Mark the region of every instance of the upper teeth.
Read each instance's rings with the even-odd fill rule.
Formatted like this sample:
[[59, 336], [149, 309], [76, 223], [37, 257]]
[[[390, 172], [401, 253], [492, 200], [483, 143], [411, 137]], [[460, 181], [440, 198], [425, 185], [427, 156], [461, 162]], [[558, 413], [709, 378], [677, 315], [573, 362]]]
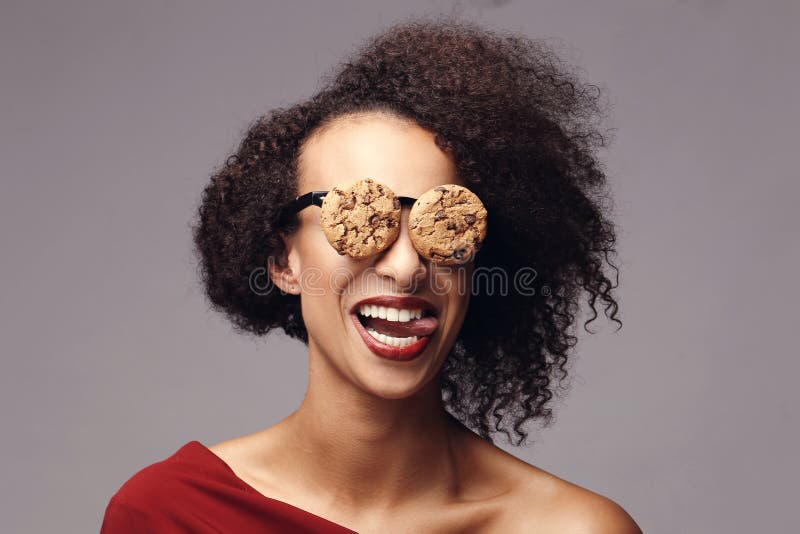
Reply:
[[404, 309], [365, 304], [360, 306], [359, 313], [367, 317], [376, 317], [397, 322], [407, 322], [413, 319], [420, 319], [422, 314], [422, 309]]

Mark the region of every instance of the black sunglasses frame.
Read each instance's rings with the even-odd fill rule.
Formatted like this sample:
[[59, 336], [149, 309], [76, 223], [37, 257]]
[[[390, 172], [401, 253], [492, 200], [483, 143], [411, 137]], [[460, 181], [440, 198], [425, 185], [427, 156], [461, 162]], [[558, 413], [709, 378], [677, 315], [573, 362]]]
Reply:
[[[278, 219], [278, 224], [282, 226], [289, 222], [289, 217], [297, 213], [308, 206], [315, 205], [321, 207], [324, 197], [331, 191], [312, 191], [299, 196], [295, 200], [291, 201], [282, 207]], [[412, 197], [400, 196], [396, 196], [400, 202], [402, 206], [412, 206], [417, 199]]]

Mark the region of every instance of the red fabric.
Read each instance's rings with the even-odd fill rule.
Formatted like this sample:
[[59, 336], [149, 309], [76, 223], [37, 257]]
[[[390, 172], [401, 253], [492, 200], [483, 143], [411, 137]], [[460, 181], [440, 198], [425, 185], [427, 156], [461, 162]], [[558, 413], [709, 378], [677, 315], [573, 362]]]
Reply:
[[155, 533], [281, 533], [309, 534], [314, 533], [350, 534], [354, 531], [286, 503], [266, 497], [239, 478], [223, 460], [198, 441], [191, 441], [183, 446], [170, 457], [145, 467], [128, 479], [111, 498], [106, 508], [100, 534]]

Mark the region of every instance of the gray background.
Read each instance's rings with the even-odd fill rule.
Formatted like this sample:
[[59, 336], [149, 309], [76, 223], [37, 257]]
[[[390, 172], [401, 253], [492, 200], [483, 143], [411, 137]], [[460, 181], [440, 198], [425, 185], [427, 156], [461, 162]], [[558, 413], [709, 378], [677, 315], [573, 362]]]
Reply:
[[798, 198], [798, 4], [794, 2], [694, 1], [548, 1], [528, 2], [292, 2], [3, 2], [0, 14], [1, 138], [0, 247], [2, 471], [2, 532], [96, 532], [109, 497], [138, 469], [164, 458], [194, 438], [208, 445], [269, 426], [296, 408], [306, 388], [305, 348], [278, 335], [255, 341], [235, 334], [222, 317], [207, 310], [194, 270], [189, 225], [208, 173], [229, 154], [250, 120], [274, 107], [290, 104], [315, 92], [320, 76], [362, 40], [405, 15], [452, 11], [490, 27], [561, 40], [564, 56], [584, 69], [586, 78], [607, 88], [614, 107], [615, 144], [603, 154], [619, 208], [622, 331], [605, 322], [596, 336], [582, 335], [570, 396], [558, 408], [558, 421], [528, 449], [503, 448], [534, 464], [620, 502], [648, 533], [797, 532], [797, 378], [798, 216], [793, 210]]

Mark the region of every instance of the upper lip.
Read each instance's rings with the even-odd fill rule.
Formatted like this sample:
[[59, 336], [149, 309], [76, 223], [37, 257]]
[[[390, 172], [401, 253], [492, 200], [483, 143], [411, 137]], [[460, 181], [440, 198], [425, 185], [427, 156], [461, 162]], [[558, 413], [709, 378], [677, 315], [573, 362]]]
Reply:
[[415, 297], [410, 297], [383, 295], [381, 296], [375, 296], [364, 299], [356, 303], [351, 309], [350, 313], [357, 313], [362, 305], [373, 305], [403, 309], [419, 309], [430, 312], [438, 317], [438, 309], [431, 303], [423, 298]]

